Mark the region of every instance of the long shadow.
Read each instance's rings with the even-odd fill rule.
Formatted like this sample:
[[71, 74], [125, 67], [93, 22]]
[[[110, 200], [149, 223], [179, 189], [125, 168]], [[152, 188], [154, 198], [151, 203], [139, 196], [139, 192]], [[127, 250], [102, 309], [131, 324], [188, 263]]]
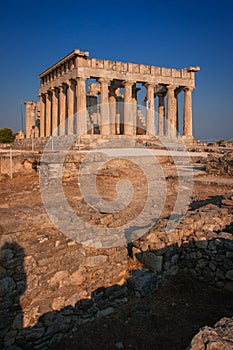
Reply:
[[[133, 254], [134, 242], [131, 248], [131, 253], [145, 266], [141, 269], [132, 271], [129, 279], [122, 285], [113, 285], [107, 288], [103, 287], [99, 288], [92, 292], [91, 299], [83, 299], [77, 300], [75, 306], [68, 305], [58, 311], [54, 311], [43, 314], [38, 320], [37, 324], [32, 327], [23, 328], [23, 315], [20, 303], [20, 297], [26, 289], [27, 285], [27, 279], [24, 268], [24, 260], [25, 254], [23, 249], [16, 242], [12, 243], [7, 243], [1, 248], [0, 259], [0, 349], [12, 350], [47, 349], [73, 331], [78, 329], [80, 325], [94, 319], [110, 315], [114, 310], [128, 301], [132, 297], [147, 297], [157, 290], [158, 282], [164, 281], [164, 277], [176, 274], [179, 262], [187, 268], [193, 269], [194, 265], [197, 262], [192, 259], [190, 267], [184, 263], [184, 249], [188, 250], [193, 248], [192, 243], [180, 247], [176, 244], [171, 245], [161, 249], [156, 249]], [[220, 238], [221, 248], [226, 246], [233, 251], [233, 241], [224, 238]], [[195, 331], [197, 332], [198, 328], [205, 325], [205, 318], [199, 319]], [[168, 349], [154, 342], [153, 349]], [[191, 329], [190, 338], [185, 340], [187, 345], [193, 335], [193, 331]], [[177, 327], [182, 324], [181, 320], [177, 319]], [[211, 283], [215, 280], [206, 278]], [[190, 312], [195, 314], [195, 310], [190, 310]], [[171, 343], [170, 349], [175, 349]], [[169, 326], [167, 330], [169, 338]], [[176, 345], [179, 339], [175, 339]], [[101, 349], [96, 345], [95, 349]], [[179, 345], [179, 349], [184, 349]], [[106, 347], [106, 349], [111, 349], [111, 347]], [[184, 342], [183, 338], [180, 343]]]
[[11, 243], [6, 243], [1, 247], [0, 256], [0, 348], [14, 344], [17, 333], [23, 328], [23, 316], [20, 304], [20, 297], [25, 291], [27, 287], [27, 279], [24, 268], [24, 258], [25, 256], [24, 249], [15, 242]]
[[195, 210], [207, 205], [210, 204], [217, 205], [215, 206], [221, 207], [222, 205], [223, 196], [219, 195], [215, 195], [217, 196], [210, 196], [207, 198], [203, 200], [200, 200], [192, 201], [189, 206], [191, 211], [195, 211]]

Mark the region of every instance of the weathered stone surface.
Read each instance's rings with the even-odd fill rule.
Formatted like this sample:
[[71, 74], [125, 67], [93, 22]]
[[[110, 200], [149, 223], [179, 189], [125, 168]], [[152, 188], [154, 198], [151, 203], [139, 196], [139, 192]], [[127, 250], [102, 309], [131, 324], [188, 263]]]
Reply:
[[16, 285], [14, 281], [11, 277], [5, 277], [0, 280], [0, 297], [7, 295], [7, 296], [11, 297], [14, 290], [16, 286]]
[[208, 154], [207, 160], [207, 164], [206, 168], [207, 172], [208, 172], [215, 175], [220, 175], [233, 176], [233, 151], [232, 153], [231, 151], [223, 154]]
[[[165, 231], [168, 220], [164, 218], [159, 219], [149, 233], [132, 243], [133, 261], [127, 255], [127, 246], [109, 249], [84, 247], [72, 241], [61, 234], [48, 222], [42, 209], [37, 202], [24, 207], [20, 220], [14, 219], [15, 211], [10, 209], [16, 200], [14, 191], [8, 198], [10, 205], [9, 210], [12, 215], [13, 225], [18, 227], [21, 231], [17, 234], [11, 232], [12, 227], [7, 216], [4, 222], [4, 231], [9, 233], [1, 237], [3, 251], [0, 255], [0, 277], [2, 281], [7, 277], [11, 280], [12, 300], [5, 293], [7, 283], [3, 282], [2, 295], [0, 299], [0, 310], [4, 312], [0, 316], [0, 328], [5, 327], [4, 332], [10, 334], [13, 340], [16, 331], [21, 334], [22, 343], [27, 341], [27, 334], [31, 334], [30, 342], [35, 343], [39, 349], [46, 349], [51, 341], [56, 341], [64, 331], [69, 334], [72, 328], [105, 314], [109, 308], [115, 308], [119, 303], [127, 301], [128, 293], [128, 288], [139, 296], [146, 295], [156, 289], [157, 280], [162, 281], [167, 274], [176, 274], [179, 266], [184, 267], [188, 271], [208, 280], [220, 287], [232, 288], [230, 276], [232, 268], [232, 242], [233, 203], [232, 192], [222, 196], [219, 206], [214, 202], [220, 199], [215, 199], [212, 205], [197, 201], [197, 209], [189, 210], [181, 223], [175, 230], [175, 234], [168, 237]], [[138, 278], [135, 288], [126, 283], [132, 264], [139, 269], [145, 264], [147, 268]], [[69, 324], [64, 326], [51, 328], [59, 313], [63, 316], [59, 322]], [[3, 246], [10, 239], [17, 242], [17, 247]], [[139, 263], [136, 258], [140, 256], [144, 258]], [[83, 211], [85, 216], [89, 209], [85, 207]], [[17, 210], [21, 208], [18, 201]], [[20, 331], [24, 327], [25, 333]], [[32, 191], [27, 190], [30, 196]], [[0, 345], [2, 340], [0, 332]], [[22, 311], [24, 316], [21, 321]]]
[[233, 346], [233, 318], [224, 318], [215, 324], [213, 328], [209, 327], [204, 327], [193, 339], [190, 345], [187, 350], [224, 350], [232, 350]]
[[157, 256], [152, 252], [146, 252], [142, 254], [142, 259], [141, 261], [143, 262], [144, 266], [150, 269], [154, 272], [161, 272], [162, 270], [162, 265], [163, 257], [161, 256]]
[[[58, 119], [61, 124], [59, 130], [59, 135], [74, 135], [74, 126], [72, 122], [68, 122], [68, 133], [62, 123], [65, 121], [66, 110], [71, 121], [74, 114], [85, 111], [87, 107], [94, 107], [95, 112], [88, 113], [88, 117], [82, 118], [81, 124], [85, 134], [117, 135], [123, 133], [121, 128], [122, 114], [124, 109], [124, 135], [144, 134], [154, 135], [156, 130], [152, 115], [155, 109], [154, 100], [155, 93], [159, 95], [159, 104], [158, 108], [159, 120], [158, 135], [164, 136], [164, 94], [168, 99], [167, 114], [167, 119], [174, 123], [174, 95], [176, 87], [184, 91], [184, 119], [183, 134], [187, 141], [192, 138], [192, 93], [195, 83], [194, 78], [195, 72], [199, 71], [200, 67], [191, 67], [180, 70], [151, 66], [97, 59], [88, 57], [89, 53], [75, 49], [61, 60], [40, 75], [41, 82], [40, 91], [40, 102], [25, 102], [26, 108], [26, 137], [50, 137], [54, 131], [57, 135]], [[137, 103], [137, 90], [134, 85], [138, 81], [144, 83], [147, 90], [145, 98], [147, 106], [147, 114], [146, 118], [140, 113], [128, 121], [127, 104], [132, 103]], [[109, 102], [109, 116], [116, 121], [112, 124], [100, 107], [100, 112], [102, 123], [99, 124], [99, 113], [97, 113], [97, 94], [100, 94], [100, 104], [105, 105]], [[32, 115], [35, 108], [40, 110], [40, 124], [39, 131]], [[119, 96], [124, 106], [118, 116], [115, 109], [110, 107], [115, 105]], [[88, 76], [96, 77], [97, 83], [88, 83], [88, 91], [86, 91], [86, 82]], [[166, 128], [166, 135], [170, 138], [174, 138], [175, 134], [170, 128]], [[74, 61], [80, 71], [79, 78], [75, 72]], [[124, 88], [124, 100], [123, 98], [119, 88]], [[76, 94], [78, 98], [78, 104], [74, 104]], [[135, 119], [135, 123], [131, 127], [130, 122]], [[136, 117], [139, 121], [139, 126], [136, 125]], [[53, 106], [52, 112], [48, 106]], [[35, 119], [39, 119], [38, 114]], [[121, 79], [124, 74], [124, 80]], [[155, 89], [155, 80], [157, 83]], [[66, 97], [68, 95], [68, 103]]]
[[132, 271], [131, 277], [129, 278], [128, 282], [130, 286], [133, 290], [136, 296], [140, 296], [143, 297], [147, 296], [157, 289], [158, 282], [157, 279], [157, 273], [151, 273], [146, 269], [140, 269], [142, 270], [138, 270]]
[[231, 270], [229, 270], [226, 274], [226, 278], [233, 281], [233, 269]]

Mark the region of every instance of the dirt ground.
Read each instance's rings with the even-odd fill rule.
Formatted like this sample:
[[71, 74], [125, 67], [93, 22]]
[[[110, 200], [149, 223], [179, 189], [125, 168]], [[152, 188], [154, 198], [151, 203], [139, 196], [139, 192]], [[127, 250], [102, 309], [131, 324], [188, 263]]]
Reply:
[[233, 317], [233, 293], [220, 290], [180, 271], [176, 276], [168, 278], [163, 285], [159, 287], [157, 292], [148, 297], [141, 299], [131, 299], [129, 303], [123, 305], [110, 316], [95, 321], [81, 326], [77, 332], [61, 341], [49, 350], [77, 350], [75, 349], [92, 350], [129, 349], [148, 350], [185, 350], [189, 344], [193, 336], [198, 332], [199, 328], [206, 325], [211, 326], [220, 319], [225, 316]]
[[[195, 278], [180, 272], [177, 276], [168, 278], [164, 284], [159, 287], [158, 291], [149, 297], [142, 299], [131, 299], [129, 303], [123, 305], [112, 315], [82, 326], [76, 333], [63, 340], [51, 349], [55, 350], [68, 349], [131, 349], [148, 350], [152, 349], [177, 350], [186, 349], [192, 338], [202, 326], [207, 325], [211, 326], [223, 316], [233, 316], [233, 296], [230, 292], [218, 290]], [[3, 225], [8, 234], [21, 231], [53, 227], [46, 214], [41, 201], [38, 174], [31, 172], [23, 176], [19, 174], [12, 179], [2, 177], [0, 184], [0, 207], [1, 215], [0, 232]], [[106, 199], [113, 199], [115, 195], [113, 188], [118, 178], [126, 175], [133, 180], [133, 184], [136, 189], [134, 202], [123, 215], [115, 214], [114, 220], [106, 213], [97, 214], [83, 202], [77, 184], [77, 178], [64, 178], [64, 191], [72, 207], [85, 219], [99, 225], [110, 225], [114, 221], [115, 226], [121, 219], [121, 223], [130, 218], [132, 214], [136, 215], [143, 203], [140, 189], [145, 189], [145, 179], [140, 178], [140, 173], [135, 177], [135, 169], [126, 166], [119, 175], [115, 170], [113, 165], [113, 169], [104, 170], [100, 176], [102, 181], [97, 184], [100, 194], [106, 195]], [[218, 201], [220, 196], [232, 189], [232, 181], [225, 181], [223, 177], [217, 179], [213, 176], [199, 175], [194, 182], [191, 210], [195, 208], [195, 202], [203, 200], [205, 203]], [[168, 215], [176, 199], [176, 190], [177, 180], [173, 173], [167, 179], [167, 197], [162, 216]]]

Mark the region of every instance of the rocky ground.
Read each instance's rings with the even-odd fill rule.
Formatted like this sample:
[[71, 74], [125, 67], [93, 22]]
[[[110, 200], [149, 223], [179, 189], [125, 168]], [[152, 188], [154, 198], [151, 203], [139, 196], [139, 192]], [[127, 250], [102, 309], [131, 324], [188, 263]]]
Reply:
[[[101, 350], [127, 349], [148, 350], [185, 350], [188, 346], [193, 336], [205, 325], [212, 326], [224, 316], [233, 317], [233, 310], [232, 293], [214, 288], [199, 280], [184, 273], [180, 273], [176, 276], [168, 278], [162, 286], [154, 293], [150, 296], [142, 299], [132, 298], [128, 304], [122, 306], [112, 315], [82, 326], [79, 329], [76, 333], [64, 339], [58, 344], [52, 347], [51, 350], [72, 350], [79, 349], [92, 350], [96, 349]], [[192, 349], [197, 350], [203, 350], [208, 348], [194, 345], [198, 342], [195, 340]], [[214, 347], [209, 349], [221, 350], [224, 349], [228, 350], [233, 348]], [[204, 343], [199, 338], [199, 343], [203, 345]], [[232, 340], [232, 334], [227, 335]]]
[[[219, 290], [184, 273], [180, 273], [176, 276], [169, 277], [156, 293], [143, 299], [131, 298], [128, 304], [122, 306], [111, 316], [81, 326], [77, 332], [52, 348], [55, 349], [128, 349], [161, 349], [178, 350], [186, 349], [194, 335], [198, 332], [199, 328], [206, 325], [211, 327], [223, 317], [233, 317], [232, 291]], [[24, 174], [16, 175], [11, 179], [6, 176], [1, 176], [0, 189], [0, 203], [1, 219], [0, 223], [1, 245], [6, 237], [13, 239], [15, 235], [21, 235], [21, 241], [26, 242], [29, 235], [33, 236], [43, 244], [48, 238], [45, 233], [51, 230], [58, 240], [62, 241], [61, 235], [54, 227], [47, 216], [41, 201], [38, 175], [32, 170]], [[101, 227], [114, 227], [124, 223], [138, 215], [146, 200], [146, 179], [137, 166], [121, 163], [121, 171], [118, 170], [119, 164], [112, 162], [109, 166], [101, 170], [97, 179], [97, 188], [100, 194], [107, 200], [116, 198], [115, 185], [118, 180], [127, 177], [131, 182], [135, 190], [132, 204], [120, 214], [97, 213], [83, 201], [80, 191], [77, 185], [78, 177], [67, 174], [63, 177], [63, 189], [72, 208], [86, 221]], [[219, 201], [219, 197], [232, 190], [233, 180], [225, 177], [209, 175], [204, 172], [197, 172], [194, 179], [194, 186], [189, 210], [194, 210], [197, 203], [204, 205]], [[171, 164], [167, 164], [165, 171], [167, 190], [167, 196], [161, 216], [166, 217], [170, 214], [177, 197], [177, 183], [176, 171]], [[22, 307], [29, 305], [30, 301], [30, 291], [28, 290], [22, 298]], [[201, 345], [200, 335], [198, 348], [193, 342], [193, 350], [208, 349]], [[28, 246], [24, 252], [33, 256], [32, 247]], [[134, 262], [129, 260], [129, 268], [133, 268]], [[28, 284], [34, 283], [32, 275]], [[47, 289], [42, 287], [43, 293], [47, 293]], [[49, 256], [44, 252], [44, 260]], [[45, 268], [41, 262], [41, 269]], [[215, 347], [209, 349], [222, 349]], [[91, 290], [91, 285], [87, 286]], [[211, 333], [210, 329], [206, 330]]]

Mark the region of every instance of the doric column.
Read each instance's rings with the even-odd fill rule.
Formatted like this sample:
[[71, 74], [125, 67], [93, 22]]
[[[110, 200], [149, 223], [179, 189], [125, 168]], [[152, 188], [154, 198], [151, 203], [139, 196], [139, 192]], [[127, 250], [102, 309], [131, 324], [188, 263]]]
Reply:
[[178, 101], [178, 96], [181, 90], [179, 89], [181, 88], [177, 88], [174, 93], [175, 100], [174, 103], [174, 111], [175, 119], [176, 135], [180, 134], [179, 133], [179, 118]]
[[51, 134], [51, 93], [52, 92], [48, 91], [46, 93], [46, 126], [45, 133], [46, 137], [49, 137]]
[[77, 111], [77, 134], [81, 136], [82, 135], [87, 133], [87, 120], [86, 101], [86, 78], [82, 77], [78, 77], [77, 80], [76, 91]]
[[184, 88], [184, 106], [183, 129], [183, 135], [185, 136], [192, 137], [192, 94], [193, 88]]
[[45, 98], [44, 94], [40, 94], [39, 96], [40, 100], [40, 137], [45, 137]]
[[166, 136], [169, 138], [174, 138], [176, 135], [176, 126], [175, 107], [175, 99], [174, 92], [176, 87], [172, 85], [168, 85], [167, 88], [167, 108], [166, 127]]
[[165, 97], [163, 93], [159, 93], [161, 94], [158, 94], [158, 132], [159, 136], [164, 136], [164, 126], [165, 110], [164, 97]]
[[132, 91], [132, 87], [134, 83], [134, 82], [129, 81], [125, 81], [124, 84], [124, 134], [127, 135], [135, 135], [136, 133], [136, 125], [135, 121], [133, 117], [133, 111]]
[[139, 87], [138, 89], [135, 83], [132, 88], [132, 103], [134, 104], [133, 111], [133, 122], [135, 126], [134, 131], [134, 135], [138, 134], [137, 133], [137, 126], [138, 128], [137, 119], [137, 93], [140, 89]]
[[116, 87], [110, 86], [109, 89], [109, 110], [110, 128], [110, 133], [111, 135], [115, 135], [116, 133], [116, 97], [115, 90], [116, 92]]
[[120, 135], [120, 113], [117, 113], [116, 116], [116, 134], [119, 135]]
[[110, 133], [110, 126], [109, 109], [108, 90], [109, 80], [107, 80], [103, 78], [99, 78], [98, 80], [100, 84], [100, 114], [101, 118], [100, 125], [100, 133], [103, 135], [109, 135]]
[[147, 135], [155, 136], [156, 129], [155, 128], [155, 124], [154, 105], [154, 86], [155, 85], [147, 83], [149, 84], [145, 84], [146, 88], [146, 95], [148, 103], [148, 107], [146, 113], [146, 131]]
[[72, 79], [71, 79], [68, 86], [68, 135], [73, 135], [74, 131], [74, 102], [75, 90], [76, 82]]
[[55, 136], [59, 135], [58, 134], [58, 95], [59, 89], [55, 87], [53, 88], [52, 89], [52, 134]]
[[59, 131], [59, 135], [65, 135], [66, 127], [65, 123], [66, 121], [66, 92], [67, 88], [66, 84], [62, 84], [58, 87], [60, 87], [60, 120]]

